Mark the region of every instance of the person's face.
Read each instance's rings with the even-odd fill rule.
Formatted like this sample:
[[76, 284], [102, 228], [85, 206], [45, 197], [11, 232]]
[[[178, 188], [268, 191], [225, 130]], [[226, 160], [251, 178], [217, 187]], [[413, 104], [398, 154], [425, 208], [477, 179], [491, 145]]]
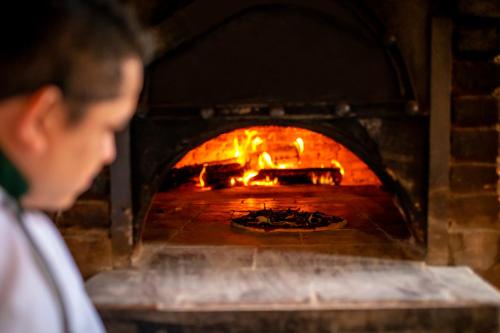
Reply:
[[46, 130], [46, 141], [36, 159], [36, 166], [31, 170], [29, 179], [30, 189], [23, 201], [27, 206], [51, 210], [66, 209], [73, 204], [77, 196], [89, 188], [93, 180], [103, 166], [112, 162], [116, 155], [114, 136], [115, 132], [125, 127], [132, 116], [135, 109], [142, 84], [142, 63], [134, 58], [123, 62], [122, 87], [119, 97], [90, 104], [81, 119], [74, 124], [68, 122], [66, 109], [54, 114], [45, 122]]

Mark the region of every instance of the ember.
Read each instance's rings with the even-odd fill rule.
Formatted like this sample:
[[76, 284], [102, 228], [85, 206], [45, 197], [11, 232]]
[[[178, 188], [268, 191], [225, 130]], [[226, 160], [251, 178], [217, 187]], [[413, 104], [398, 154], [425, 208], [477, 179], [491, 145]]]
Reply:
[[235, 227], [258, 232], [294, 232], [317, 231], [332, 230], [341, 228], [346, 225], [347, 221], [341, 217], [335, 216], [330, 216], [320, 212], [311, 212], [289, 209], [285, 210], [278, 210], [266, 209], [255, 211], [250, 211], [248, 214], [232, 219], [232, 225]]

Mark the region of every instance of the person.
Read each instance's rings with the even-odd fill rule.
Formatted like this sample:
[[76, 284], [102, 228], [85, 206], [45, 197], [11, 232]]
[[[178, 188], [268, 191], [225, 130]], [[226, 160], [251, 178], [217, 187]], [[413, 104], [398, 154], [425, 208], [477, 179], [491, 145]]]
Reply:
[[56, 228], [41, 211], [57, 211], [69, 208], [78, 196], [89, 187], [103, 165], [109, 164], [115, 157], [114, 132], [123, 128], [133, 115], [142, 85], [143, 65], [146, 56], [144, 35], [135, 19], [121, 6], [110, 0], [41, 0], [33, 1], [18, 0], [3, 4], [0, 14], [0, 31], [2, 43], [0, 56], [0, 332], [104, 332], [104, 327], [84, 288], [84, 283], [69, 252]]

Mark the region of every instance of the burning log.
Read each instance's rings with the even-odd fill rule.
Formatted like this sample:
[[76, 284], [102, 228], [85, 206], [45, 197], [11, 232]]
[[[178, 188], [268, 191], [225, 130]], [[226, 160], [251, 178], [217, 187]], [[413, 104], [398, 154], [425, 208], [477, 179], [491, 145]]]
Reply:
[[[204, 165], [200, 164], [187, 166], [180, 168], [173, 168], [166, 177], [164, 184], [161, 188], [165, 188], [192, 183], [196, 184], [200, 183], [200, 176], [204, 182], [204, 186], [210, 186], [216, 188], [230, 187], [230, 177], [239, 177], [243, 175], [244, 171], [244, 167], [237, 163], [221, 164], [212, 164], [208, 163]], [[204, 168], [205, 170], [202, 175]]]
[[206, 166], [205, 181], [205, 186], [209, 186], [213, 188], [223, 188], [230, 187], [231, 178], [236, 177], [242, 177], [244, 173], [244, 167], [237, 163], [233, 163], [231, 164]]
[[[256, 180], [277, 178], [280, 184], [284, 185], [307, 184], [313, 183], [324, 184], [331, 184], [340, 185], [342, 180], [342, 176], [339, 168], [304, 168], [302, 169], [262, 169], [254, 179]], [[313, 181], [318, 178], [317, 182]], [[322, 178], [324, 181], [320, 182]]]
[[[321, 184], [340, 185], [342, 178], [341, 172], [339, 168], [314, 168], [292, 169], [276, 169], [272, 168], [256, 171], [244, 181], [240, 181], [248, 174], [245, 167], [237, 163], [231, 163], [229, 164], [195, 165], [171, 170], [166, 181], [169, 186], [175, 186], [183, 184], [192, 183], [200, 184], [204, 187], [211, 187], [215, 189], [226, 188], [238, 184], [242, 185], [247, 184], [267, 182], [270, 185], [278, 183], [284, 185], [311, 184]], [[241, 180], [237, 183], [235, 179]]]
[[171, 169], [167, 174], [163, 183], [160, 188], [160, 191], [163, 191], [169, 188], [182, 185], [184, 184], [193, 183], [195, 178], [200, 174], [203, 168], [203, 165], [190, 165], [184, 167]]

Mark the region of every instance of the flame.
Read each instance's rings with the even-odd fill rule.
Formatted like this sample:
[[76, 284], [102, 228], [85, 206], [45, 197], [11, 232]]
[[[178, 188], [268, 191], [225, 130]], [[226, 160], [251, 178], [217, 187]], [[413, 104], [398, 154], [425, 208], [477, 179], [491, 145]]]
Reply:
[[239, 141], [238, 138], [234, 138], [233, 142], [234, 148], [234, 158], [236, 159], [239, 164], [244, 164], [244, 158], [241, 150], [240, 149]]
[[263, 139], [257, 136], [258, 132], [254, 130], [250, 131], [251, 130], [245, 130], [245, 137], [240, 144], [239, 138], [234, 138], [233, 142], [234, 150], [234, 157], [239, 164], [243, 166], [250, 160], [250, 156], [249, 152], [256, 152], [259, 145], [265, 142]]
[[340, 172], [343, 177], [345, 173], [345, 171], [343, 167], [340, 162], [337, 161], [337, 160], [333, 160], [332, 159], [331, 164], [340, 169]]
[[[282, 162], [278, 163], [268, 151], [264, 151], [266, 141], [260, 136], [258, 130], [244, 130], [244, 137], [240, 136], [233, 139], [234, 153], [234, 158], [245, 170], [243, 176], [230, 178], [230, 186], [240, 185], [247, 186], [271, 186], [279, 184], [277, 178], [271, 179], [267, 176], [265, 180], [260, 179], [254, 180], [261, 169], [291, 169], [296, 168], [302, 165], [301, 156], [303, 156], [305, 149], [305, 141], [300, 137], [296, 137], [294, 141], [289, 144], [288, 148], [293, 149], [295, 147], [298, 160], [285, 155], [285, 159], [279, 155], [276, 157]], [[311, 173], [310, 178], [312, 183], [320, 185], [335, 185], [334, 178], [331, 173]], [[203, 188], [206, 187], [206, 163], [199, 176], [199, 186]], [[343, 167], [339, 161], [332, 159], [331, 165], [338, 168], [342, 176], [345, 172]], [[325, 164], [321, 162], [321, 168], [325, 168]]]
[[266, 152], [264, 152], [260, 154], [258, 160], [258, 164], [260, 169], [271, 168], [275, 168], [275, 165], [272, 158], [270, 154]]
[[258, 175], [258, 172], [252, 171], [247, 171], [243, 177], [232, 177], [230, 181], [231, 186], [235, 186], [237, 183], [242, 184], [245, 186], [274, 186], [279, 184], [278, 178], [275, 177], [272, 181], [268, 175], [265, 180], [252, 180], [254, 177]]
[[232, 177], [230, 180], [231, 187], [232, 186], [236, 185], [236, 183], [240, 183], [244, 185], [244, 186], [248, 186], [250, 184], [250, 180], [259, 174], [257, 173], [259, 172], [252, 170], [248, 170], [250, 171], [245, 171], [244, 175], [241, 177]]
[[257, 147], [265, 141], [263, 139], [259, 137], [255, 137], [252, 141], [252, 151], [255, 152], [257, 151]]
[[205, 179], [206, 171], [206, 163], [203, 167], [201, 172], [199, 176], [199, 186], [203, 188], [204, 188], [206, 183]]
[[322, 175], [318, 176], [316, 173], [312, 173], [311, 176], [311, 180], [313, 184], [318, 185], [334, 185], [335, 183], [331, 174], [329, 173], [325, 174], [327, 175]]
[[[325, 175], [328, 168], [338, 168], [338, 171], [331, 171], [332, 178], [338, 182], [340, 177], [343, 185], [381, 185], [380, 181], [365, 163], [345, 147], [330, 138], [308, 130], [294, 127], [276, 126], [255, 126], [251, 127], [241, 128], [219, 135], [187, 153], [173, 168], [182, 168], [188, 166], [199, 166], [198, 173], [193, 180], [199, 186], [204, 186], [208, 188], [212, 170], [218, 170], [208, 166], [215, 165], [227, 165], [232, 164], [237, 173], [230, 176], [227, 180], [227, 185], [238, 186], [243, 186], [243, 177], [245, 172], [261, 172], [259, 175], [247, 181], [248, 186], [255, 184], [262, 184], [268, 182], [262, 176], [262, 169], [306, 169], [323, 168], [324, 170], [316, 172], [316, 183], [329, 183], [328, 176], [321, 180], [321, 175]], [[274, 183], [272, 172], [268, 183]], [[207, 164], [206, 170], [202, 170], [203, 164]], [[310, 173], [309, 179], [313, 179]], [[239, 182], [237, 178], [242, 178]]]
[[258, 172], [253, 170], [250, 170], [245, 172], [242, 178], [242, 181], [245, 186], [249, 186], [248, 185], [251, 179], [258, 175]]
[[250, 184], [253, 186], [271, 186], [278, 185], [278, 178], [274, 178], [272, 181], [269, 176], [268, 177], [267, 175], [265, 180], [256, 180], [251, 182]]
[[297, 150], [299, 157], [303, 154], [304, 150], [304, 140], [302, 138], [298, 137], [294, 142], [294, 144], [297, 149]]

